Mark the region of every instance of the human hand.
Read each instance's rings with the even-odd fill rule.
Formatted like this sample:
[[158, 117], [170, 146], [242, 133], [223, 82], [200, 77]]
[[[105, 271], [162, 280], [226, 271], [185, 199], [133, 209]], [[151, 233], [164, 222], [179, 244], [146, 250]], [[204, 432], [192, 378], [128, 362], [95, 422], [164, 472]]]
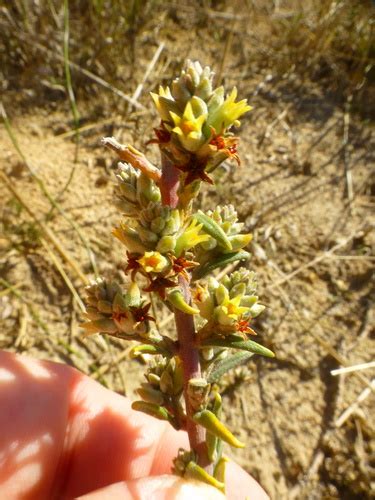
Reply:
[[[88, 377], [66, 365], [41, 361], [0, 351], [0, 497], [9, 500], [45, 500], [81, 498], [86, 500], [175, 499], [220, 499], [224, 496], [215, 489], [200, 482], [190, 482], [170, 474], [172, 460], [180, 447], [189, 448], [186, 433], [175, 431], [169, 424], [132, 410], [128, 399], [106, 389]], [[269, 498], [256, 481], [234, 462], [228, 462], [226, 478], [227, 499], [238, 499], [265, 500]]]

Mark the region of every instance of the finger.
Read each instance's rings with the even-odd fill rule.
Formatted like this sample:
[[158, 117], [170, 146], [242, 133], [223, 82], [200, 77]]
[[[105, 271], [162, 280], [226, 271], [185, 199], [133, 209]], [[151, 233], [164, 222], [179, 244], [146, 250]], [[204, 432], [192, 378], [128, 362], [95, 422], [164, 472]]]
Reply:
[[269, 500], [269, 497], [260, 485], [241, 467], [236, 463], [230, 460], [226, 465], [226, 473], [225, 477], [226, 491], [226, 498], [232, 500], [245, 500], [248, 496], [252, 500]]
[[147, 478], [143, 478], [111, 485], [80, 497], [79, 500], [139, 500], [147, 498], [152, 498], [152, 500], [214, 500], [222, 500], [226, 497], [216, 489], [201, 482], [184, 480], [176, 476], [167, 475], [157, 476]]
[[175, 431], [166, 423], [132, 410], [129, 400], [109, 391], [87, 377], [81, 376], [72, 389], [70, 409], [69, 428], [65, 442], [60, 468], [57, 474], [63, 481], [66, 497], [73, 497], [115, 482], [137, 478], [159, 473], [170, 472], [173, 459], [179, 447], [188, 445], [186, 435]]
[[[0, 470], [0, 490], [2, 498], [51, 498], [55, 494], [72, 497], [119, 481], [170, 472], [172, 461], [180, 447], [189, 448], [186, 433], [176, 431], [167, 424], [132, 410], [129, 400], [107, 390], [78, 371], [64, 365], [40, 361], [0, 351], [0, 424], [2, 431], [0, 435], [0, 455], [3, 461]], [[242, 498], [233, 495], [244, 492], [255, 483], [260, 499], [267, 498], [261, 488], [240, 468], [234, 464], [228, 464], [227, 482], [229, 498]]]
[[39, 361], [5, 352], [0, 352], [0, 456], [4, 457], [0, 471], [0, 490], [3, 498], [14, 498], [24, 493], [31, 498], [51, 498], [55, 493], [74, 496], [119, 481], [154, 474], [170, 472], [172, 461], [179, 447], [188, 447], [186, 433], [177, 433], [167, 424], [132, 410], [129, 400], [107, 390], [79, 372], [64, 365]]
[[51, 485], [58, 464], [68, 419], [69, 398], [67, 389], [73, 374], [62, 365], [55, 364], [45, 365], [35, 360], [0, 351], [0, 494], [0, 498], [50, 498]]

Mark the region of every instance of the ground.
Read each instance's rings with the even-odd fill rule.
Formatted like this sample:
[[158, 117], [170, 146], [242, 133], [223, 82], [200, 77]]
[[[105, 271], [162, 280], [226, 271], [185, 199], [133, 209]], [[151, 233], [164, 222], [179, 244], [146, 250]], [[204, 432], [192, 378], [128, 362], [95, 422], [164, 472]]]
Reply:
[[[254, 108], [239, 128], [241, 166], [227, 164], [216, 173], [217, 187], [206, 186], [198, 199], [205, 208], [231, 202], [235, 206], [252, 235], [250, 268], [258, 273], [259, 295], [267, 309], [254, 326], [262, 343], [274, 350], [276, 359], [255, 358], [223, 380], [226, 420], [248, 446], [233, 455], [262, 485], [274, 499], [371, 499], [375, 482], [374, 396], [372, 391], [358, 406], [351, 406], [370, 384], [373, 370], [360, 371], [334, 376], [331, 372], [336, 368], [370, 362], [374, 359], [374, 172], [374, 140], [370, 121], [321, 82], [305, 81], [293, 72], [284, 79], [259, 66], [251, 74], [245, 52], [226, 59], [222, 71], [226, 86], [237, 85], [240, 97], [246, 97]], [[3, 231], [0, 240], [0, 290], [1, 348], [71, 364], [111, 388], [132, 397], [143, 369], [139, 362], [128, 359], [129, 347], [121, 342], [96, 336], [82, 339], [79, 299], [72, 294], [72, 287], [82, 298], [85, 279], [94, 277], [93, 263], [104, 276], [121, 276], [125, 253], [110, 232], [120, 216], [113, 203], [115, 156], [100, 145], [100, 137], [111, 135], [144, 151], [157, 164], [157, 147], [145, 146], [158, 122], [147, 92], [172, 76], [175, 44], [182, 46], [182, 32], [172, 28], [181, 24], [171, 16], [160, 29], [139, 40], [134, 48], [137, 62], [128, 93], [133, 94], [161, 40], [166, 44], [144, 84], [139, 101], [145, 107], [139, 111], [125, 106], [118, 95], [119, 110], [96, 117], [96, 106], [105, 109], [109, 90], [98, 88], [95, 100], [77, 101], [83, 117], [77, 152], [69, 104], [63, 99], [50, 99], [43, 107], [27, 105], [27, 91], [17, 94], [10, 89], [4, 102], [18, 150], [5, 126], [0, 129], [1, 165], [0, 203]], [[218, 66], [219, 42], [204, 53], [202, 43], [210, 34], [196, 36], [197, 20], [188, 18], [195, 29], [185, 33], [185, 56]], [[167, 313], [160, 311], [159, 321], [166, 330], [172, 327]], [[236, 37], [229, 50], [236, 51]]]

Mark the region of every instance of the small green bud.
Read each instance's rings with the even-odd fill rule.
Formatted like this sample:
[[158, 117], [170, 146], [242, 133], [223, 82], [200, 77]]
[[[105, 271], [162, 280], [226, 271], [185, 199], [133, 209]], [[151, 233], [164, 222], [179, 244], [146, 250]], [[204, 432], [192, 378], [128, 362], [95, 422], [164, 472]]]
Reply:
[[245, 247], [249, 244], [252, 239], [252, 234], [237, 234], [239, 235], [229, 236], [229, 240], [232, 248], [232, 251], [237, 251]]
[[189, 380], [187, 392], [188, 393], [189, 401], [193, 409], [197, 411], [206, 405], [211, 386], [204, 378], [193, 378]]
[[241, 296], [245, 295], [246, 291], [246, 284], [242, 282], [237, 284], [230, 289], [230, 298], [236, 297], [237, 296]]
[[251, 296], [246, 296], [242, 298], [241, 303], [243, 305], [249, 308], [250, 308], [257, 302], [258, 298], [258, 296], [253, 295]]
[[181, 223], [179, 210], [175, 209], [177, 210], [172, 210], [169, 217], [166, 221], [165, 226], [162, 231], [163, 236], [172, 235], [174, 235], [180, 228]]
[[265, 307], [266, 306], [256, 303], [250, 308], [250, 314], [252, 318], [254, 318], [261, 314], [264, 311]]
[[110, 302], [103, 300], [99, 300], [97, 304], [97, 309], [102, 313], [112, 314], [112, 305]]
[[140, 290], [137, 284], [138, 283], [132, 282], [129, 286], [125, 296], [125, 303], [127, 307], [127, 308], [132, 307], [139, 307], [141, 303], [141, 297]]
[[147, 376], [147, 378], [150, 383], [151, 384], [156, 387], [159, 387], [160, 383], [160, 376], [157, 375], [153, 373], [149, 373]]
[[113, 307], [113, 311], [117, 313], [120, 312], [124, 312], [127, 308], [127, 304], [124, 296], [122, 292], [119, 292], [115, 295], [112, 306]]
[[96, 320], [86, 323], [81, 324], [81, 327], [85, 329], [85, 334], [88, 335], [96, 333], [115, 333], [118, 329], [114, 322], [108, 318], [104, 318], [102, 319]]
[[137, 392], [139, 395], [145, 402], [152, 403], [159, 406], [163, 404], [164, 402], [164, 397], [162, 393], [151, 386], [151, 384], [149, 384], [145, 383], [140, 386], [142, 387], [137, 389]]
[[96, 320], [101, 318], [102, 316], [100, 312], [99, 313], [97, 309], [98, 308], [89, 306], [89, 307], [86, 308], [85, 317], [91, 320]]
[[158, 234], [162, 232], [166, 224], [166, 221], [161, 217], [156, 217], [151, 223], [151, 229], [153, 232]]
[[136, 231], [140, 238], [142, 242], [147, 243], [154, 243], [158, 241], [158, 235], [153, 232], [152, 231], [140, 226], [138, 226]]
[[218, 244], [222, 246], [225, 250], [230, 251], [232, 250], [232, 246], [227, 236], [223, 230], [220, 226], [214, 219], [205, 214], [199, 210], [194, 216], [198, 223], [202, 225], [202, 230], [208, 234], [218, 242]]
[[176, 239], [175, 236], [163, 236], [159, 241], [156, 248], [157, 251], [163, 254], [174, 251], [176, 243]]
[[172, 377], [168, 372], [166, 369], [161, 375], [160, 380], [160, 388], [163, 393], [169, 394], [173, 394], [173, 381]]
[[120, 184], [119, 188], [121, 195], [125, 197], [128, 201], [133, 202], [133, 203], [137, 201], [137, 192], [135, 187], [129, 184]]
[[173, 371], [172, 378], [173, 376], [173, 393], [175, 396], [181, 393], [183, 389], [184, 383], [184, 379], [182, 365], [181, 360], [178, 358], [173, 358], [171, 359], [176, 359], [176, 365]]
[[145, 244], [139, 237], [136, 231], [126, 226], [122, 226], [114, 228], [112, 232], [115, 237], [123, 244], [124, 244], [128, 251], [132, 253], [142, 253], [146, 250], [149, 249], [149, 245]]

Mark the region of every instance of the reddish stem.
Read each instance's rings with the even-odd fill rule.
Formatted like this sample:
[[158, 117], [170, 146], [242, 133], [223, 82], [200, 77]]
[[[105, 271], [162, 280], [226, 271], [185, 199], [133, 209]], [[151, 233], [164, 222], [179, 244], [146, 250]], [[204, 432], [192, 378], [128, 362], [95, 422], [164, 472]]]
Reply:
[[[192, 418], [194, 411], [189, 401], [188, 390], [189, 381], [194, 378], [201, 378], [201, 370], [199, 356], [199, 352], [195, 345], [195, 328], [193, 316], [175, 309], [174, 313], [179, 345], [179, 354], [182, 362], [184, 377], [184, 396], [186, 405], [187, 421], [186, 425], [191, 449], [196, 453], [198, 464], [206, 469], [208, 473], [212, 473], [209, 459], [207, 454], [206, 439], [206, 432], [204, 428], [194, 422]], [[162, 153], [162, 174], [160, 186], [163, 204], [168, 205], [174, 208], [178, 205], [178, 196], [179, 172], [167, 158]], [[185, 301], [189, 304], [191, 303], [190, 280], [180, 274], [179, 279], [180, 288], [184, 296]]]
[[[193, 421], [194, 410], [190, 404], [188, 394], [188, 386], [190, 379], [197, 378], [201, 378], [201, 371], [199, 357], [199, 352], [195, 345], [195, 328], [193, 316], [175, 309], [175, 320], [179, 344], [179, 354], [182, 361], [184, 376], [184, 394], [186, 406], [187, 420], [186, 426], [188, 434], [191, 449], [197, 454], [198, 464], [203, 467], [207, 468], [210, 464], [207, 454], [206, 439], [206, 432], [204, 428]], [[179, 275], [179, 284], [185, 300], [187, 303], [191, 303], [191, 295], [189, 283], [184, 276]]]
[[159, 182], [159, 187], [161, 192], [162, 198], [162, 203], [176, 209], [179, 201], [178, 195], [179, 181], [179, 176], [180, 172], [166, 156], [161, 152], [162, 164], [162, 173], [161, 178]]

